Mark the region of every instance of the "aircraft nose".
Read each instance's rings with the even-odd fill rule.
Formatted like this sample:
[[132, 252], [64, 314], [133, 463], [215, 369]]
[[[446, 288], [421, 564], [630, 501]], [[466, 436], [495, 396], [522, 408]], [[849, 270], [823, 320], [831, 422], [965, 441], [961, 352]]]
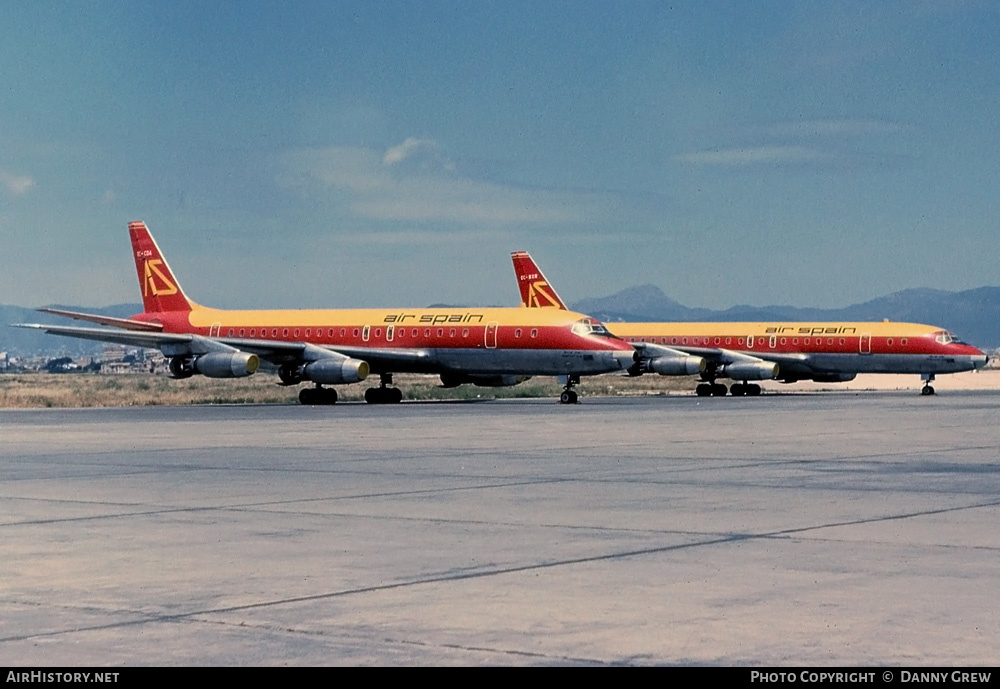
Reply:
[[975, 369], [983, 368], [988, 363], [989, 359], [988, 355], [982, 354], [983, 355], [975, 356], [971, 357], [973, 365]]

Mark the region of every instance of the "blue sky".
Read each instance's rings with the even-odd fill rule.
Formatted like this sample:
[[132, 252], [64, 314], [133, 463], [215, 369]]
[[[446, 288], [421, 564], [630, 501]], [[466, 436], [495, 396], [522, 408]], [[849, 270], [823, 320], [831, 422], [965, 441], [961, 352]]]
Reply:
[[858, 2], [286, 2], [11, 2], [0, 3], [0, 303], [35, 306], [55, 302], [94, 306], [139, 300], [126, 232], [129, 220], [146, 220], [188, 294], [205, 305], [234, 308], [423, 306], [435, 302], [513, 305], [518, 299], [508, 254], [528, 249], [568, 302], [651, 282], [685, 305], [724, 309], [735, 304], [839, 307], [917, 286], [956, 290], [997, 284], [1000, 153], [1000, 4], [957, 0]]

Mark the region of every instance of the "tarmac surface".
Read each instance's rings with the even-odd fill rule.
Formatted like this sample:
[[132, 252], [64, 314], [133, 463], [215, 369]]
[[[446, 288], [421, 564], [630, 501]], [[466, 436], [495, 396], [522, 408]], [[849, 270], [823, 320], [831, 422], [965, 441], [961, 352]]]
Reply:
[[751, 398], [586, 398], [576, 407], [549, 400], [318, 407], [250, 406], [0, 411], [0, 665], [937, 665], [1000, 664], [1000, 393], [952, 392], [935, 396], [876, 392], [774, 395]]

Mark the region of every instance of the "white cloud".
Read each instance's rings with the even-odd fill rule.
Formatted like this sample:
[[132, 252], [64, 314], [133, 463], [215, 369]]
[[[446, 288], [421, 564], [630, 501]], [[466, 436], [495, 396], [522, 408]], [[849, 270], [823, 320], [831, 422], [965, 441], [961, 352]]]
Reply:
[[772, 123], [746, 128], [745, 133], [756, 136], [764, 136], [770, 138], [812, 137], [886, 135], [902, 133], [912, 129], [910, 126], [892, 122], [877, 120], [847, 119], [831, 119], [827, 120], [807, 120]]
[[436, 142], [428, 139], [419, 139], [410, 137], [406, 139], [402, 144], [389, 148], [386, 152], [383, 158], [383, 164], [390, 166], [397, 164], [410, 157], [415, 153], [421, 151], [426, 151], [435, 152], [437, 148]]
[[604, 212], [611, 204], [604, 194], [523, 187], [467, 177], [460, 174], [454, 165], [442, 155], [436, 142], [428, 139], [407, 138], [404, 142], [381, 153], [369, 148], [332, 147], [300, 150], [287, 155], [279, 183], [307, 194], [328, 197], [331, 188], [347, 194], [346, 205], [356, 217], [376, 220], [421, 222], [490, 223], [503, 226], [537, 223], [579, 223]]
[[20, 175], [16, 175], [6, 171], [0, 171], [0, 181], [11, 195], [16, 196], [20, 196], [26, 193], [37, 184], [35, 180], [29, 177]]
[[760, 146], [695, 152], [676, 155], [673, 159], [679, 162], [700, 165], [731, 167], [740, 167], [752, 165], [768, 165], [797, 164], [826, 161], [831, 159], [830, 155], [818, 150], [802, 146]]

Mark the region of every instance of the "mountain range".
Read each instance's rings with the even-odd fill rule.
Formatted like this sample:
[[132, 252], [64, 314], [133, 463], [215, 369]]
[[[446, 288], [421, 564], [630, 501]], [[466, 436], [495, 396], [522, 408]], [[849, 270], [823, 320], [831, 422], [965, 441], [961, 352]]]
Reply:
[[[923, 288], [908, 289], [869, 301], [837, 309], [823, 309], [788, 306], [762, 306], [739, 305], [723, 310], [687, 307], [670, 298], [658, 287], [648, 284], [629, 288], [609, 296], [580, 300], [569, 305], [575, 310], [605, 321], [613, 333], [613, 322], [708, 321], [736, 322], [747, 321], [879, 321], [884, 319], [935, 325], [951, 331], [967, 342], [984, 349], [1000, 348], [1000, 287], [983, 287], [957, 292]], [[101, 343], [47, 335], [36, 331], [12, 328], [6, 324], [27, 322], [66, 323], [70, 321], [23, 307], [0, 305], [0, 351], [19, 356], [42, 354], [81, 356], [101, 352]], [[119, 304], [98, 309], [59, 305], [51, 307], [126, 318], [141, 311], [141, 304]]]

